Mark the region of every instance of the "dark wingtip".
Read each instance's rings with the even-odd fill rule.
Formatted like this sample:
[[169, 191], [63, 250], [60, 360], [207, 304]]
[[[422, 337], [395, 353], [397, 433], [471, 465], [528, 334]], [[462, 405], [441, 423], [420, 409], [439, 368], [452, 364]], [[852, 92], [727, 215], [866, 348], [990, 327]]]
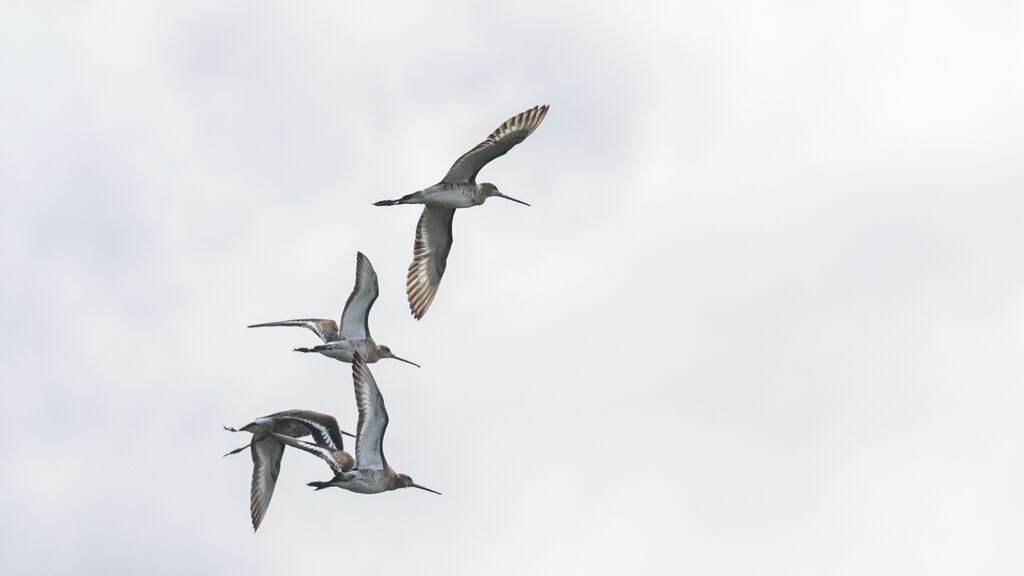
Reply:
[[383, 200], [372, 203], [375, 206], [389, 206], [393, 205], [397, 202], [393, 200]]

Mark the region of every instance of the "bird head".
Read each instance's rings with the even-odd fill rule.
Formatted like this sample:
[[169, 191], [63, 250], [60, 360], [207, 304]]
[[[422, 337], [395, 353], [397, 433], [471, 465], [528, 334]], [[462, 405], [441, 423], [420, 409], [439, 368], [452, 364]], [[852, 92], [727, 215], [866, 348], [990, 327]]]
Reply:
[[377, 345], [377, 354], [379, 358], [391, 358], [399, 360], [413, 365], [417, 367], [421, 366], [413, 362], [397, 356], [385, 345]]
[[484, 194], [485, 198], [495, 196], [507, 199], [528, 206], [530, 204], [501, 193], [495, 185], [488, 182], [484, 182], [479, 185], [480, 189]]
[[426, 487], [416, 484], [411, 477], [405, 474], [398, 474], [395, 478], [394, 486], [392, 489], [412, 487], [417, 488], [440, 495], [441, 493]]

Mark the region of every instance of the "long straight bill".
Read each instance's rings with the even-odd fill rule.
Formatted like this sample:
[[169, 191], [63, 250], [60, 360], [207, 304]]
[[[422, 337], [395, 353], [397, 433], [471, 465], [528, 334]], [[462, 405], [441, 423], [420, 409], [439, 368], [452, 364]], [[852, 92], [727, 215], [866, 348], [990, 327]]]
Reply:
[[396, 359], [413, 365], [417, 367], [421, 367], [420, 365], [406, 359], [396, 356], [390, 356], [394, 359]]
[[509, 196], [499, 192], [497, 196], [516, 202], [527, 206], [531, 205], [527, 203]]
[[441, 493], [439, 492], [423, 486], [414, 483], [409, 486], [421, 489], [436, 494], [441, 495]]

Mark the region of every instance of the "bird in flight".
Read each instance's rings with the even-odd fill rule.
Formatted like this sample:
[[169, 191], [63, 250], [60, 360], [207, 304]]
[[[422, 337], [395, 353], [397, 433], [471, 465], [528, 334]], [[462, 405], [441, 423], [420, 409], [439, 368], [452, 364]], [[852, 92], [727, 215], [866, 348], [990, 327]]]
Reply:
[[321, 338], [324, 344], [311, 347], [303, 347], [294, 349], [300, 352], [316, 352], [344, 362], [351, 362], [356, 351], [368, 362], [372, 363], [382, 358], [393, 358], [419, 367], [418, 364], [397, 356], [386, 346], [377, 344], [370, 335], [368, 324], [368, 317], [372, 306], [379, 294], [379, 290], [377, 276], [368, 258], [358, 251], [355, 284], [340, 318], [340, 325], [333, 320], [327, 319], [301, 319], [255, 324], [247, 327], [295, 326], [308, 328]]
[[425, 204], [416, 229], [413, 259], [407, 274], [407, 295], [412, 315], [417, 319], [421, 319], [433, 301], [446, 266], [447, 259], [452, 243], [452, 223], [455, 210], [483, 204], [488, 197], [496, 196], [529, 206], [527, 203], [501, 193], [495, 185], [489, 182], [477, 183], [476, 177], [481, 168], [494, 159], [503, 155], [530, 135], [539, 125], [548, 111], [548, 105], [533, 107], [505, 121], [482, 142], [461, 156], [439, 183], [395, 200], [376, 201], [375, 206], [388, 206], [400, 204]]
[[325, 414], [304, 410], [288, 410], [259, 418], [239, 429], [224, 426], [226, 430], [233, 432], [245, 431], [253, 434], [252, 441], [248, 444], [225, 454], [224, 456], [236, 454], [250, 447], [253, 466], [250, 495], [251, 518], [254, 531], [258, 529], [267, 511], [279, 474], [284, 445], [273, 433], [287, 437], [296, 438], [312, 435], [317, 445], [333, 450], [343, 450], [342, 435], [354, 436], [340, 429], [334, 417]]
[[[381, 393], [368, 367], [357, 352], [353, 357], [352, 366], [353, 383], [358, 413], [358, 420], [354, 464], [352, 456], [343, 451], [319, 442], [307, 442], [286, 434], [271, 432], [272, 436], [282, 443], [316, 455], [324, 460], [336, 475], [329, 481], [315, 481], [308, 484], [318, 490], [333, 486], [359, 493], [372, 494], [403, 488], [412, 487], [439, 494], [439, 492], [415, 483], [408, 475], [398, 473], [387, 463], [383, 451], [383, 439], [389, 420]], [[336, 425], [331, 434], [338, 432]], [[334, 434], [340, 439], [340, 433]]]

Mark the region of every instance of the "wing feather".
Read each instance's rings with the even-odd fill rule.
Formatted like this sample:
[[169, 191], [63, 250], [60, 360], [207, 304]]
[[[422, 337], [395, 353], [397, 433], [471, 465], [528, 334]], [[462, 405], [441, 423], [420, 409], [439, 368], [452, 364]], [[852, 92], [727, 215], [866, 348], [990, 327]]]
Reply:
[[441, 278], [446, 268], [446, 262], [453, 242], [452, 225], [455, 209], [427, 205], [424, 209], [418, 222], [414, 244], [414, 257], [407, 274], [407, 295], [411, 312], [416, 319], [421, 319], [431, 304], [437, 292]]
[[251, 454], [253, 462], [253, 472], [251, 482], [250, 504], [252, 524], [254, 531], [260, 526], [269, 506], [279, 474], [284, 447], [282, 443], [272, 436], [267, 435], [254, 440], [251, 445]]
[[345, 339], [364, 339], [369, 337], [368, 318], [371, 308], [379, 294], [379, 290], [377, 276], [368, 258], [359, 251], [357, 258], [356, 278], [354, 288], [349, 296], [340, 320], [340, 338]]
[[247, 327], [291, 326], [307, 328], [314, 332], [325, 344], [338, 339], [338, 327], [334, 320], [324, 319], [298, 319], [292, 320], [264, 323], [251, 325]]
[[473, 183], [480, 169], [492, 160], [505, 154], [512, 148], [527, 138], [539, 125], [546, 115], [548, 109], [548, 105], [534, 107], [508, 119], [503, 123], [482, 142], [463, 155], [456, 161], [441, 181], [447, 183]]
[[351, 456], [341, 451], [334, 451], [328, 448], [312, 443], [276, 433], [272, 434], [279, 442], [310, 453], [319, 457], [329, 464], [333, 471], [337, 474], [345, 473], [352, 468], [352, 463]]
[[355, 395], [359, 416], [355, 453], [358, 470], [386, 470], [387, 466], [383, 451], [383, 439], [389, 420], [382, 396], [373, 376], [357, 352], [353, 357], [352, 370]]
[[306, 410], [292, 410], [271, 415], [278, 423], [273, 431], [289, 436], [300, 437], [306, 434], [294, 434], [282, 424], [287, 423], [299, 424], [302, 430], [312, 436], [316, 444], [333, 450], [344, 450], [342, 437], [343, 431], [341, 431], [336, 419], [329, 415]]

